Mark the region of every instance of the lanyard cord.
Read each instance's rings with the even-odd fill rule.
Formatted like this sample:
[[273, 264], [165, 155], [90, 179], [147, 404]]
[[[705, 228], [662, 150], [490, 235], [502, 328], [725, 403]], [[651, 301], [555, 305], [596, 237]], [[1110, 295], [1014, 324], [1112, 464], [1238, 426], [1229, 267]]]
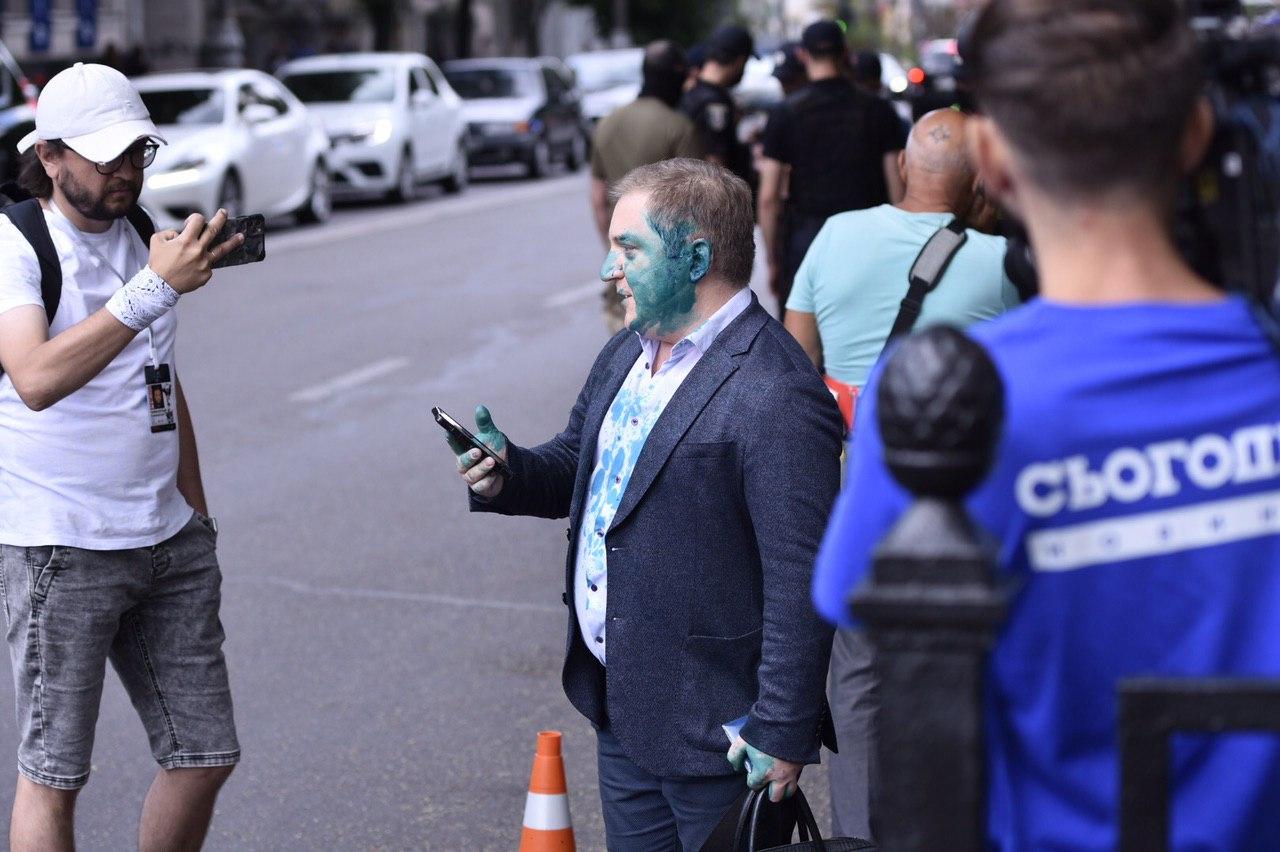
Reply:
[[[90, 253], [97, 260], [101, 263], [125, 286], [128, 282], [112, 263], [82, 237], [79, 231], [62, 212], [51, 197], [48, 201], [49, 207], [57, 217], [70, 226], [70, 230], [63, 229], [73, 240], [76, 244]], [[148, 326], [146, 330], [148, 342], [151, 365], [158, 369], [160, 362], [152, 328]], [[131, 260], [137, 261], [136, 246], [133, 240], [128, 240], [127, 247]], [[146, 265], [142, 263], [139, 267]]]

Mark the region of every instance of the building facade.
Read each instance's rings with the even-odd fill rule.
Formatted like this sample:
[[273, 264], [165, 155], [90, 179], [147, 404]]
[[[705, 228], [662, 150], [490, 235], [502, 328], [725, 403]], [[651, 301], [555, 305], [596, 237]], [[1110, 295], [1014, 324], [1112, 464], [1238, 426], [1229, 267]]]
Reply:
[[524, 55], [534, 52], [568, 53], [585, 48], [598, 39], [590, 11], [568, 6], [563, 0], [8, 0], [0, 0], [0, 38], [31, 78], [38, 82], [74, 61], [104, 61], [131, 73], [241, 64], [270, 70], [288, 59], [319, 53], [372, 49], [423, 51], [440, 60], [461, 56]]

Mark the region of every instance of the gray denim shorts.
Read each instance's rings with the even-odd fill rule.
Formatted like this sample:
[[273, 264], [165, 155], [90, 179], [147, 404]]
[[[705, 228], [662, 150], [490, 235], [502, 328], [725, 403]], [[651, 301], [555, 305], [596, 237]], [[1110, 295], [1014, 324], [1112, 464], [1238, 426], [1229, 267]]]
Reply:
[[155, 760], [164, 768], [225, 766], [238, 762], [240, 754], [222, 645], [225, 637], [219, 617], [221, 575], [215, 553], [216, 533], [211, 522], [197, 514], [177, 535], [153, 547], [114, 551], [93, 551], [63, 546], [21, 547], [0, 544], [0, 579], [15, 686], [19, 735], [18, 770], [32, 782], [60, 789], [78, 789], [87, 782], [107, 659], [112, 663], [144, 724]]

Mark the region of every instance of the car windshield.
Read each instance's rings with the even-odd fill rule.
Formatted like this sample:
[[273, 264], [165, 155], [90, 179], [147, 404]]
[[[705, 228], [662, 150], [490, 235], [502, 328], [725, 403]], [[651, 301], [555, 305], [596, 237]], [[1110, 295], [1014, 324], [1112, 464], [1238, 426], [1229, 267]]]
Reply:
[[536, 72], [526, 69], [470, 68], [468, 69], [446, 69], [445, 76], [450, 84], [460, 97], [468, 99], [507, 98], [536, 96], [540, 93]]
[[628, 51], [620, 53], [581, 54], [570, 57], [567, 61], [577, 76], [577, 82], [582, 91], [592, 92], [625, 85], [639, 85], [641, 81], [642, 51]]
[[155, 124], [161, 126], [196, 126], [221, 124], [225, 115], [225, 101], [223, 91], [219, 88], [197, 88], [189, 89], [150, 90], [139, 93]]
[[281, 78], [285, 85], [304, 103], [341, 103], [345, 102], [364, 103], [391, 102], [395, 100], [395, 75], [390, 68], [378, 69], [357, 69], [334, 71], [292, 73]]

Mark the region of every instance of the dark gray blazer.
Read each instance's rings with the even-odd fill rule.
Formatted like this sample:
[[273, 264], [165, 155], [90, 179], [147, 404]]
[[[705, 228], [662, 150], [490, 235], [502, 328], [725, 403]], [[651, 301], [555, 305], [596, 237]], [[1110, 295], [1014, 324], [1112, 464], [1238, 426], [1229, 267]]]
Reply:
[[642, 348], [635, 334], [624, 331], [609, 341], [593, 367], [562, 434], [532, 449], [509, 447], [513, 478], [493, 502], [472, 501], [472, 510], [571, 519], [564, 602], [570, 606], [563, 684], [571, 703], [598, 727], [608, 725], [634, 763], [658, 776], [713, 776], [731, 773], [722, 724], [750, 714], [742, 736], [761, 751], [794, 762], [817, 763], [820, 739], [832, 744], [824, 690], [833, 632], [811, 608], [810, 585], [816, 553], [839, 486], [842, 420], [832, 397], [800, 346], [752, 297], [752, 305], [723, 330], [674, 395], [649, 436], [606, 538], [609, 581], [607, 603], [608, 667], [601, 666], [583, 644], [572, 601], [577, 536], [603, 418]]

